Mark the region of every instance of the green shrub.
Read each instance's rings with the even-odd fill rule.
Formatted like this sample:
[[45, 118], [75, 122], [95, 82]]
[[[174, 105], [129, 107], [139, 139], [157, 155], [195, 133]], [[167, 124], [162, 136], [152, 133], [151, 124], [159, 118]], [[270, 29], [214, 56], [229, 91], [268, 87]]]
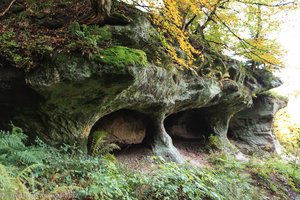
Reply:
[[283, 182], [291, 187], [294, 191], [299, 193], [300, 191], [299, 189], [300, 185], [300, 171], [299, 162], [298, 164], [293, 161], [288, 162], [277, 157], [276, 157], [266, 160], [267, 161], [262, 161], [255, 158], [252, 158], [251, 163], [250, 161], [249, 167], [251, 170], [251, 172], [256, 174], [269, 188], [275, 192], [280, 193], [282, 194], [280, 195], [286, 196], [285, 191], [285, 187], [282, 187]]

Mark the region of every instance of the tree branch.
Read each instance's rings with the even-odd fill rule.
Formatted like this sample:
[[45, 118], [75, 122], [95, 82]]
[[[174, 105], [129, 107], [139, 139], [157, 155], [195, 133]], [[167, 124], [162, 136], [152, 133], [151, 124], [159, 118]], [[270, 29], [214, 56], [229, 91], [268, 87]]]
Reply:
[[[258, 50], [262, 50], [253, 45], [249, 43], [242, 38], [232, 31], [230, 27], [218, 17], [219, 16], [215, 14], [215, 15], [222, 24], [227, 28], [229, 32], [239, 40], [244, 49], [250, 51], [248, 52], [254, 55], [265, 62], [274, 66], [280, 67], [280, 66], [267, 60], [256, 53], [247, 46], [248, 45], [252, 46], [253, 47]], [[265, 51], [264, 49], [263, 51]]]
[[228, 45], [224, 43], [219, 42], [211, 40], [206, 40], [207, 42], [212, 43], [219, 45], [226, 46], [224, 47], [228, 48]]
[[11, 7], [15, 2], [17, 0], [12, 0], [8, 7], [1, 13], [0, 12], [0, 17], [2, 17], [8, 12]]
[[202, 31], [204, 30], [210, 21], [214, 21], [212, 22], [217, 23], [213, 18], [214, 14], [215, 15], [218, 8], [223, 8], [224, 5], [228, 0], [223, 1], [223, 3], [221, 0], [217, 0], [219, 1], [213, 6], [213, 10], [209, 13], [208, 13], [203, 10], [202, 11], [207, 17], [206, 21], [201, 25], [199, 24], [198, 28], [197, 29], [199, 28], [203, 30]]
[[186, 24], [185, 23], [182, 29], [185, 31], [186, 31], [189, 25], [194, 21], [197, 16], [198, 15], [194, 15]]
[[250, 2], [239, 0], [237, 0], [237, 2], [245, 4], [256, 5], [270, 7], [277, 7], [286, 6], [292, 4], [297, 4], [297, 3], [293, 1], [281, 3], [276, 4], [272, 5], [273, 4], [268, 4], [256, 2]]

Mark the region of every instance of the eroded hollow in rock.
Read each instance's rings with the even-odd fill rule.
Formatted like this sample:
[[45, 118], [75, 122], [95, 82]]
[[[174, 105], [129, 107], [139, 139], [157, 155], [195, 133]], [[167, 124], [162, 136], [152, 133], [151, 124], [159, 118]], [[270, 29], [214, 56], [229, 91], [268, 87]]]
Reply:
[[205, 141], [207, 141], [208, 138], [213, 132], [209, 122], [209, 117], [207, 112], [206, 111], [207, 108], [202, 108], [198, 109], [193, 109], [176, 113], [169, 116], [165, 119], [164, 123], [166, 130], [171, 137], [175, 140], [180, 139], [188, 139], [192, 140], [197, 139]]
[[98, 137], [103, 140], [99, 143], [104, 146], [107, 144], [114, 144], [118, 145], [121, 149], [113, 152], [117, 155], [132, 148], [140, 148], [146, 136], [147, 128], [148, 121], [146, 115], [136, 111], [132, 110], [123, 109], [118, 111], [111, 113], [103, 117], [95, 123], [91, 130], [91, 132], [88, 141], [88, 150], [90, 154], [95, 147], [95, 143]]
[[[12, 121], [14, 125], [22, 127], [27, 126], [27, 121], [31, 120], [38, 115], [34, 112], [38, 109], [40, 103], [43, 99], [38, 93], [31, 88], [26, 85], [25, 76], [24, 72], [18, 69], [6, 67], [0, 67], [0, 130], [10, 130], [11, 127], [9, 125]], [[36, 137], [31, 131], [27, 131], [29, 134], [29, 140], [33, 142]], [[22, 115], [27, 117], [22, 118], [18, 117], [18, 121], [19, 122], [15, 123], [17, 115]]]

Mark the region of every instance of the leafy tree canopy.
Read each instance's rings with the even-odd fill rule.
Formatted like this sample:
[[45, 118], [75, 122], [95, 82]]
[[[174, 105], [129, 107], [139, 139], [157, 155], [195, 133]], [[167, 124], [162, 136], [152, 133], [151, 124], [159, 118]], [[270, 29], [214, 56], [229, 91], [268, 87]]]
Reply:
[[[109, 24], [116, 25], [127, 25], [132, 21], [122, 14], [113, 12], [114, 3], [118, 1], [130, 2], [148, 12], [160, 35], [161, 44], [172, 59], [182, 68], [194, 69], [197, 63], [203, 63], [204, 58], [209, 60], [207, 54], [217, 54], [228, 55], [232, 57], [237, 57], [247, 62], [252, 68], [259, 67], [278, 67], [283, 65], [282, 60], [284, 52], [272, 36], [279, 27], [281, 20], [278, 16], [278, 13], [282, 13], [299, 8], [299, 0], [89, 0], [92, 10], [89, 14], [83, 18], [77, 17], [87, 13], [81, 11], [77, 16], [73, 15], [74, 20], [84, 24], [90, 25], [94, 24], [101, 25]], [[41, 41], [20, 43], [25, 37], [21, 38], [21, 27], [12, 26], [13, 20], [11, 20], [11, 26], [7, 20], [5, 25], [0, 23], [0, 33], [9, 32], [20, 32], [16, 34], [5, 33], [0, 36], [0, 52], [13, 60], [13, 63], [21, 63], [22, 66], [28, 65], [29, 66], [33, 65], [28, 56], [20, 57], [19, 49], [22, 49], [30, 55], [32, 47], [28, 45], [34, 43], [34, 48], [43, 53], [47, 52], [51, 52], [54, 48], [39, 48], [46, 46], [44, 41], [46, 37], [41, 35]], [[32, 16], [39, 20], [38, 14], [35, 14], [33, 7], [47, 7], [45, 1], [27, 1], [22, 1], [26, 8], [26, 12], [20, 13], [20, 20], [14, 20], [23, 25], [30, 24], [32, 20], [25, 20], [21, 23], [23, 17]], [[17, 1], [11, 0], [4, 0], [0, 7], [1, 12], [0, 15], [1, 19], [5, 19], [5, 15]], [[61, 11], [73, 16], [72, 10], [79, 10], [77, 4], [68, 11]], [[70, 5], [74, 4], [74, 1], [68, 0]], [[6, 27], [15, 27], [13, 31]], [[53, 38], [47, 42], [52, 44]], [[38, 35], [38, 30], [33, 32]], [[32, 6], [36, 4], [40, 6]]]
[[[204, 52], [208, 52], [213, 51], [217, 53], [228, 54], [232, 56], [237, 56], [244, 60], [248, 60], [252, 67], [262, 66], [273, 67], [278, 67], [282, 65], [282, 57], [284, 52], [276, 41], [271, 35], [278, 29], [281, 22], [277, 14], [283, 12], [299, 8], [299, 2], [295, 1], [281, 0], [163, 0], [160, 2], [148, 0], [147, 2], [143, 1], [134, 1], [135, 5], [139, 6], [150, 12], [154, 23], [157, 26], [161, 36], [162, 43], [165, 49], [177, 63], [188, 68], [193, 68], [194, 61], [200, 58], [204, 59]], [[186, 58], [178, 57], [178, 48], [185, 52]]]

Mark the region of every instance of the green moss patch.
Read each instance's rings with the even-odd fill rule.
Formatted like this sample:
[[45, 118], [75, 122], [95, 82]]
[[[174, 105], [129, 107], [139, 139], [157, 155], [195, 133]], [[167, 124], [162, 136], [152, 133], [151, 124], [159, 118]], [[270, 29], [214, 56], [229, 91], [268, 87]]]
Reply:
[[147, 62], [147, 57], [145, 52], [141, 50], [128, 48], [129, 47], [119, 46], [113, 46], [113, 47], [102, 50], [99, 55], [95, 55], [93, 59], [104, 63], [105, 64], [117, 67], [117, 68], [122, 69], [128, 66], [137, 65], [141, 66], [142, 67], [146, 66]]

